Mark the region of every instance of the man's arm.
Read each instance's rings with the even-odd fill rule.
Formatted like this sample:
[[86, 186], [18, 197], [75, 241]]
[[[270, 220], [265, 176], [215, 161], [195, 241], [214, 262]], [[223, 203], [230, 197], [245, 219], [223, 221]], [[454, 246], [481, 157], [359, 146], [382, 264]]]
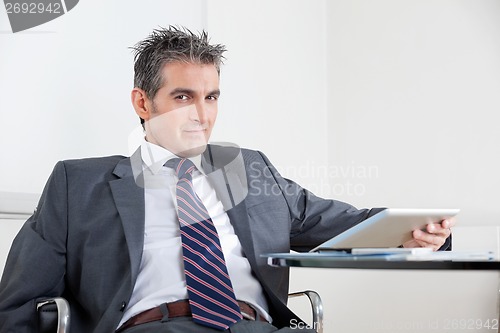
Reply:
[[[291, 232], [291, 244], [293, 250], [302, 251], [307, 251], [385, 209], [386, 208], [358, 209], [347, 203], [339, 201], [319, 198], [294, 182], [284, 178], [280, 175], [264, 154], [260, 153], [274, 179], [279, 186], [289, 206], [292, 219]], [[451, 233], [450, 228], [455, 225], [455, 219], [449, 219], [436, 224], [429, 224], [426, 231], [414, 230], [413, 239], [402, 245], [406, 247], [429, 247], [435, 250], [445, 250], [451, 248]]]
[[36, 331], [36, 300], [42, 297], [60, 296], [64, 290], [66, 231], [67, 204], [66, 195], [66, 175], [64, 165], [60, 162], [55, 168], [45, 188], [36, 211], [34, 215], [28, 219], [16, 237], [10, 251], [0, 285], [0, 332], [25, 333]]

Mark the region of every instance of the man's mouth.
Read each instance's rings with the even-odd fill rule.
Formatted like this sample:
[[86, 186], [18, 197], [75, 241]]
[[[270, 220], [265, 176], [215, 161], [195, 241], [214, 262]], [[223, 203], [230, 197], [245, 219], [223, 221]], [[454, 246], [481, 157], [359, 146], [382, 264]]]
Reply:
[[204, 125], [201, 125], [199, 126], [187, 128], [184, 129], [184, 132], [193, 133], [205, 132], [207, 130], [208, 126]]
[[189, 130], [184, 130], [184, 132], [191, 133], [200, 133], [205, 132], [205, 129], [191, 129]]

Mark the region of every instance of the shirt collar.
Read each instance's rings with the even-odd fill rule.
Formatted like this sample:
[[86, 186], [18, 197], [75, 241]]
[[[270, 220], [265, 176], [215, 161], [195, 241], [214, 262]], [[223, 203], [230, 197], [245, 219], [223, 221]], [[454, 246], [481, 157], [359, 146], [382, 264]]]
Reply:
[[[178, 157], [174, 154], [168, 150], [158, 145], [149, 142], [143, 139], [141, 146], [141, 157], [145, 168], [148, 168], [152, 174], [157, 174], [162, 168], [165, 163], [170, 159]], [[201, 167], [201, 155], [197, 155], [189, 158], [194, 164], [199, 171], [204, 174], [203, 170]]]

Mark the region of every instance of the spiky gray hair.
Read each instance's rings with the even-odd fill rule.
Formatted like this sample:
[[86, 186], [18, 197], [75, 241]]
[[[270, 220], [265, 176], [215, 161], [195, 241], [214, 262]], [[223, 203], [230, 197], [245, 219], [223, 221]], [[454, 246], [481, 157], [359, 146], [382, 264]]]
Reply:
[[145, 91], [148, 98], [152, 100], [158, 91], [163, 85], [164, 81], [162, 70], [165, 64], [173, 62], [183, 62], [199, 64], [213, 64], [216, 68], [218, 73], [220, 73], [220, 66], [224, 60], [223, 54], [226, 50], [225, 46], [218, 44], [210, 45], [207, 32], [203, 31], [197, 35], [184, 27], [169, 26], [168, 28], [162, 28], [156, 29], [145, 39], [139, 42], [132, 48], [134, 52], [134, 86]]

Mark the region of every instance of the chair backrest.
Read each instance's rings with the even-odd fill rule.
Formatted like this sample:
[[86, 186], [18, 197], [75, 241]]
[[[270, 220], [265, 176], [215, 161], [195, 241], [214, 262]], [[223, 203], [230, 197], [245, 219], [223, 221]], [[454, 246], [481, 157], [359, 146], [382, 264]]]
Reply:
[[23, 224], [33, 212], [36, 206], [40, 196], [39, 194], [28, 193], [0, 192], [0, 278], [3, 272], [7, 256], [13, 240]]
[[7, 257], [9, 251], [13, 240], [23, 224], [24, 224], [25, 220], [15, 219], [0, 218], [0, 278], [2, 275], [3, 271]]

